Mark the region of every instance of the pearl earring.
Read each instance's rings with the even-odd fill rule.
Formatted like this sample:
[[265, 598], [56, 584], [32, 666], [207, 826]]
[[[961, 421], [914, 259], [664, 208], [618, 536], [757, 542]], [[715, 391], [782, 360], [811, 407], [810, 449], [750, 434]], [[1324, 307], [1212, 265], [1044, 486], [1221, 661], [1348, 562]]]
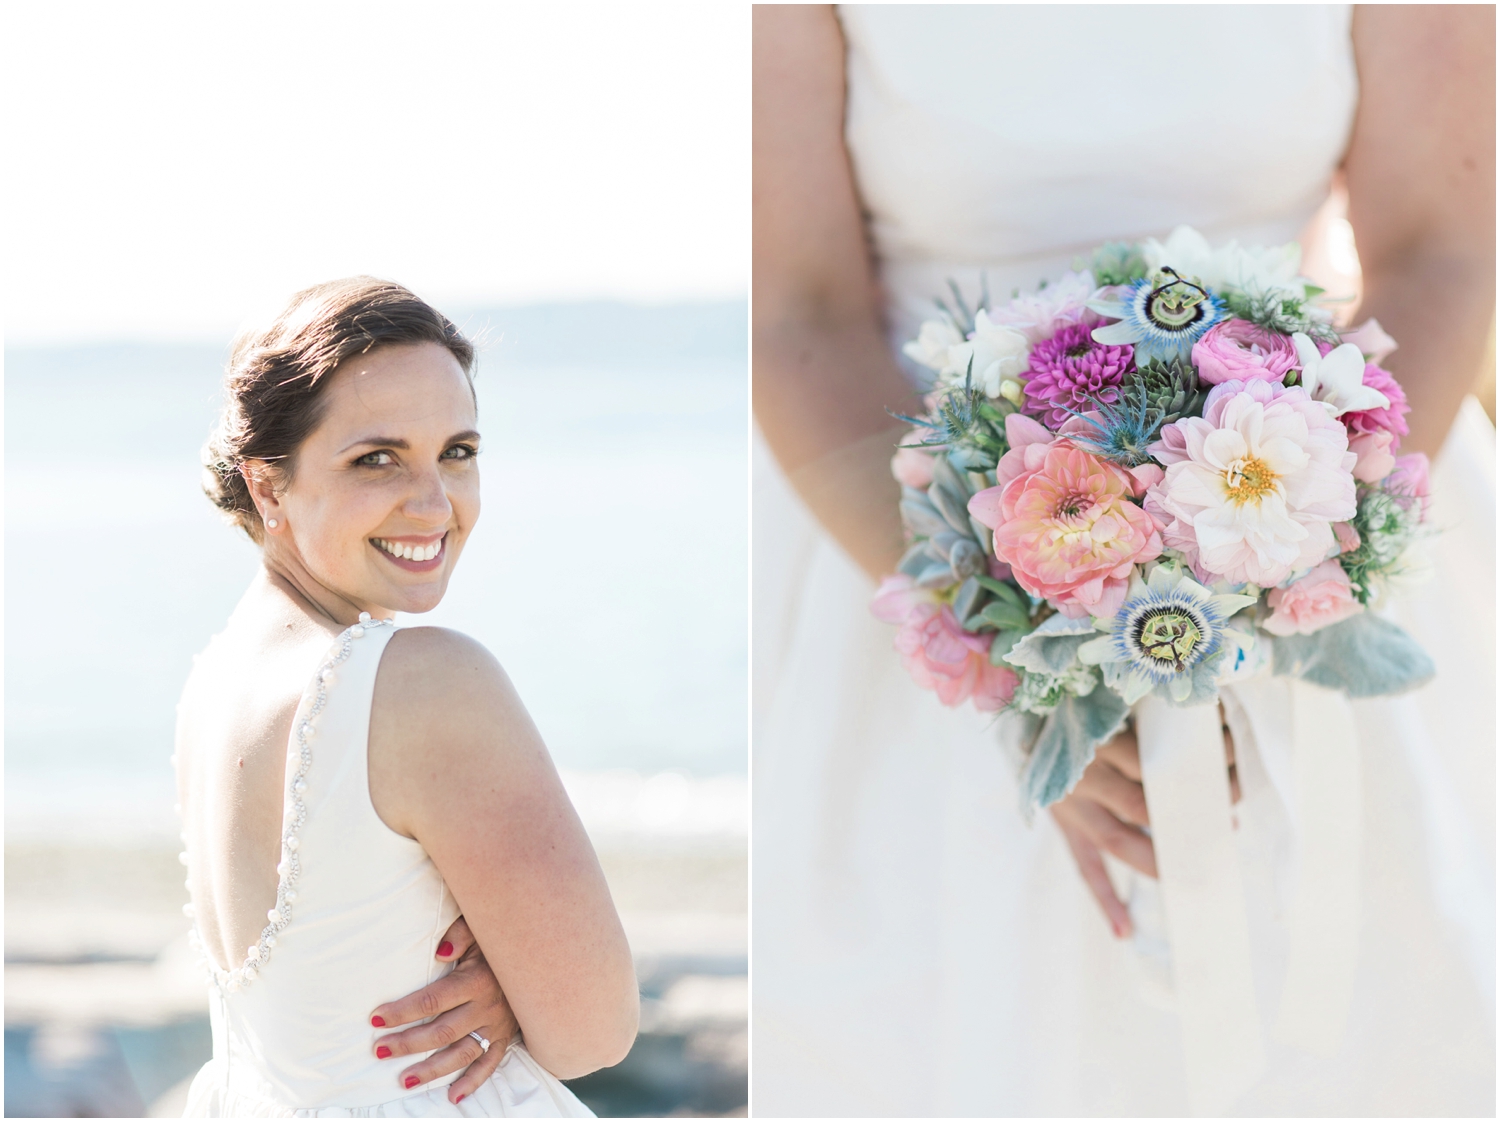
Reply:
[[268, 528], [275, 529], [279, 524], [277, 520], [273, 518], [268, 520], [267, 523]]

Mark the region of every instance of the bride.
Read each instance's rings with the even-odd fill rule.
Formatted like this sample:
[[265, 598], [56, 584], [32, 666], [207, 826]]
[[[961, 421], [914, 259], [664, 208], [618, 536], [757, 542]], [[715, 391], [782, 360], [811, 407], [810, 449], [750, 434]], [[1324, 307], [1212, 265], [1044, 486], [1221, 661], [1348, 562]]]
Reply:
[[590, 1115], [560, 1081], [621, 1061], [634, 1040], [639, 1004], [631, 955], [596, 858], [534, 726], [501, 667], [476, 641], [441, 628], [395, 628], [392, 615], [437, 607], [479, 513], [477, 406], [470, 379], [474, 351], [452, 323], [402, 287], [360, 277], [304, 290], [269, 328], [238, 342], [229, 366], [224, 415], [206, 450], [208, 495], [263, 549], [264, 564], [221, 633], [197, 659], [179, 705], [176, 754], [194, 932], [210, 973], [214, 1054], [192, 1084], [186, 1116]]
[[[1398, 607], [1401, 622], [1435, 657], [1438, 679], [1416, 695], [1353, 704], [1360, 767], [1348, 799], [1363, 824], [1347, 966], [1352, 994], [1341, 1033], [1321, 1055], [1272, 1036], [1257, 1076], [1221, 1107], [1242, 1114], [1492, 1114], [1494, 1110], [1493, 430], [1464, 395], [1480, 363], [1493, 310], [1493, 8], [1015, 5], [755, 9], [754, 382], [760, 432], [754, 501], [755, 933], [753, 1101], [757, 1115], [1044, 1115], [1188, 1113], [1183, 1030], [1152, 884], [1155, 862], [1135, 745], [1128, 735], [1105, 748], [1069, 797], [1027, 829], [1018, 817], [1016, 783], [984, 717], [943, 707], [907, 679], [868, 600], [903, 549], [889, 456], [905, 431], [886, 411], [912, 412], [914, 389], [896, 354], [952, 280], [968, 295], [1033, 288], [1097, 244], [1195, 226], [1212, 242], [1275, 245], [1297, 239], [1342, 169], [1364, 276], [1358, 321], [1373, 316], [1402, 343], [1392, 362], [1413, 406], [1402, 451], [1435, 455], [1436, 578]], [[1254, 744], [1235, 738], [1233, 767], [1255, 1000], [1269, 1019], [1286, 993], [1296, 842], [1321, 810], [1285, 804]]]

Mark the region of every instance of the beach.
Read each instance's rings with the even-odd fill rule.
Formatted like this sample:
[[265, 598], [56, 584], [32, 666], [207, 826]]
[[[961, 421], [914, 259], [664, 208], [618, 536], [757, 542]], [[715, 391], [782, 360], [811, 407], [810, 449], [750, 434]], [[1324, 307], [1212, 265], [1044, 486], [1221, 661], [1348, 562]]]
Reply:
[[[7, 1116], [180, 1116], [190, 1078], [211, 1053], [205, 976], [188, 943], [179, 848], [166, 839], [81, 844], [32, 836], [6, 843], [5, 1006]], [[696, 829], [693, 814], [711, 806], [722, 827], [727, 805], [745, 796], [743, 781], [694, 781], [680, 772], [645, 778], [618, 773], [568, 780], [587, 821], [635, 956], [642, 993], [642, 1032], [625, 1063], [574, 1082], [574, 1091], [600, 1115], [722, 1116], [743, 1113], [746, 1100], [747, 1020], [746, 836], [741, 829]], [[657, 816], [653, 831], [631, 830], [628, 815]], [[601, 816], [600, 806], [613, 806], [614, 817]]]

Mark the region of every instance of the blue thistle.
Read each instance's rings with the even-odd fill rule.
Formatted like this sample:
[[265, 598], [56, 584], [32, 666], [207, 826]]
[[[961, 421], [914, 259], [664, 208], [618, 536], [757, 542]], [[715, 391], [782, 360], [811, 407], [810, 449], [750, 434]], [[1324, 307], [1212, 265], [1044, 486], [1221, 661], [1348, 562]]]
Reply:
[[1092, 431], [1088, 433], [1070, 433], [1069, 439], [1089, 452], [1128, 468], [1136, 467], [1152, 461], [1147, 448], [1154, 440], [1165, 419], [1165, 411], [1152, 403], [1144, 387], [1137, 384], [1128, 384], [1122, 388], [1117, 401], [1113, 403], [1094, 402], [1094, 408], [1088, 413], [1070, 412], [1088, 425]]

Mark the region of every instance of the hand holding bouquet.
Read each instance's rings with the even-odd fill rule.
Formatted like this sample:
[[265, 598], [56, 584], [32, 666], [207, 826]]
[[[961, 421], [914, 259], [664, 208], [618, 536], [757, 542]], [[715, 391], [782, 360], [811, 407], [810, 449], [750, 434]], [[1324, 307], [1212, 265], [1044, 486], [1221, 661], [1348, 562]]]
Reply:
[[1164, 242], [1105, 245], [1084, 268], [1002, 305], [967, 307], [958, 291], [905, 351], [938, 375], [910, 438], [893, 459], [910, 546], [873, 601], [876, 616], [899, 626], [896, 644], [912, 677], [950, 704], [1024, 713], [1030, 749], [1022, 786], [1029, 806], [1047, 806], [1071, 790], [1099, 745], [1120, 729], [1130, 706], [1151, 692], [1178, 706], [1215, 703], [1220, 684], [1263, 672], [1296, 676], [1356, 698], [1398, 692], [1430, 678], [1433, 664], [1405, 633], [1373, 612], [1390, 590], [1419, 571], [1428, 490], [1425, 456], [1397, 456], [1407, 405], [1399, 384], [1377, 364], [1396, 346], [1374, 320], [1340, 336], [1298, 270], [1298, 248], [1212, 247], [1185, 226]]

